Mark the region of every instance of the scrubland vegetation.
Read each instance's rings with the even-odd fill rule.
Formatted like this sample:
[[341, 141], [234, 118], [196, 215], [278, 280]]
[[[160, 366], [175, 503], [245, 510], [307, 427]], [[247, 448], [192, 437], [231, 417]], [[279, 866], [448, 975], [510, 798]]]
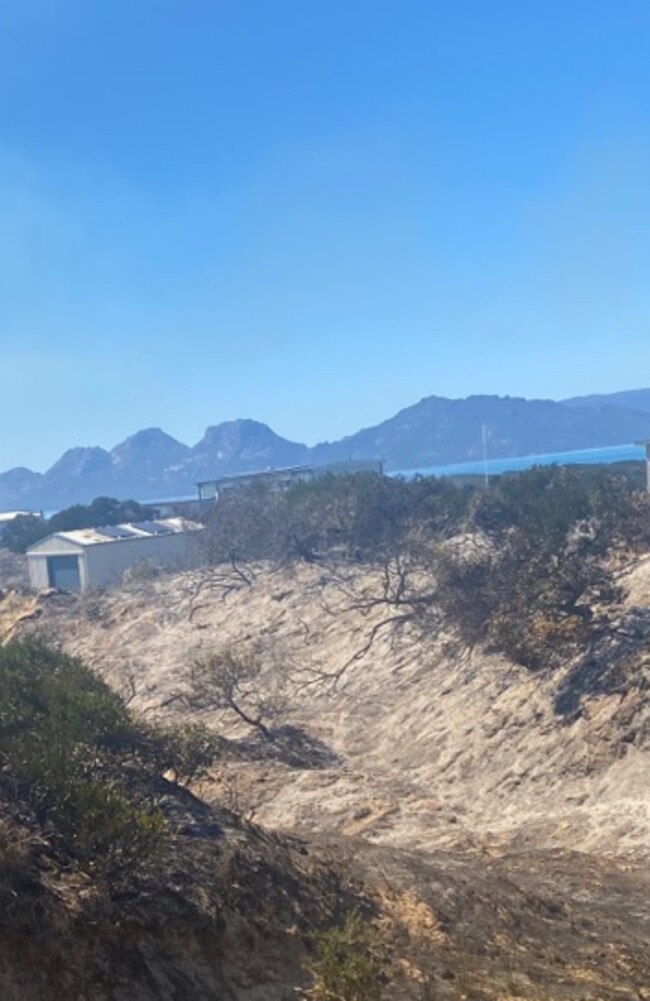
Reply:
[[161, 845], [167, 826], [157, 802], [160, 776], [171, 771], [177, 782], [194, 775], [200, 766], [214, 759], [217, 744], [202, 728], [156, 728], [133, 717], [122, 699], [80, 661], [35, 641], [12, 642], [0, 650], [0, 756], [2, 792], [8, 803], [24, 804], [41, 828], [49, 830], [62, 852], [90, 867], [105, 866], [107, 874], [116, 875], [145, 859]]
[[[377, 592], [358, 600], [360, 609], [384, 605], [387, 625], [413, 625], [425, 632], [435, 630], [443, 620], [464, 644], [486, 643], [532, 669], [550, 666], [596, 639], [602, 624], [601, 611], [619, 598], [615, 577], [617, 559], [626, 553], [647, 549], [650, 544], [650, 500], [630, 476], [602, 467], [540, 467], [493, 481], [488, 490], [434, 478], [394, 479], [375, 476], [332, 477], [279, 494], [260, 487], [226, 495], [208, 518], [204, 540], [208, 562], [220, 567], [228, 563], [244, 582], [250, 565], [261, 559], [281, 564], [297, 560], [320, 563], [343, 573], [346, 566], [367, 564], [384, 569]], [[215, 585], [224, 589], [233, 578], [215, 577]]]
[[[57, 885], [75, 880], [75, 901], [103, 901], [103, 936], [126, 899], [140, 912], [162, 894], [172, 910], [154, 918], [155, 936], [170, 926], [169, 944], [183, 927], [207, 929], [196, 970], [221, 969], [227, 962], [213, 943], [235, 927], [241, 957], [265, 951], [250, 990], [185, 981], [178, 991], [143, 996], [248, 998], [286, 949], [291, 969], [274, 968], [272, 979], [287, 989], [268, 998], [304, 997], [305, 1001], [360, 1001], [519, 997], [614, 998], [618, 967], [593, 959], [605, 987], [570, 993], [580, 978], [567, 971], [562, 942], [574, 933], [584, 969], [591, 970], [592, 924], [548, 898], [545, 860], [527, 891], [512, 891], [507, 860], [500, 875], [487, 853], [469, 861], [384, 854], [369, 865], [381, 887], [373, 896], [335, 865], [301, 869], [307, 848], [254, 827], [235, 797], [212, 808], [193, 796], [197, 779], [226, 773], [229, 753], [241, 770], [250, 763], [261, 785], [282, 780], [307, 787], [311, 768], [318, 797], [327, 795], [328, 782], [341, 761], [315, 725], [345, 673], [365, 655], [364, 672], [371, 676], [380, 638], [394, 631], [410, 642], [422, 660], [410, 679], [419, 716], [440, 696], [441, 680], [427, 687], [428, 645], [443, 637], [454, 653], [475, 649], [481, 671], [483, 651], [494, 651], [529, 685], [570, 677], [569, 664], [587, 665], [621, 603], [621, 569], [650, 548], [650, 501], [631, 478], [610, 468], [548, 468], [502, 477], [485, 488], [429, 478], [333, 477], [277, 494], [258, 488], [226, 495], [207, 517], [200, 570], [176, 577], [131, 580], [105, 620], [111, 596], [51, 596], [44, 600], [70, 629], [64, 606], [92, 622], [93, 636], [110, 645], [112, 623], [127, 622], [132, 603], [150, 604], [178, 589], [179, 607], [172, 610], [198, 645], [183, 650], [183, 668], [152, 713], [143, 712], [136, 686], [120, 695], [79, 659], [36, 639], [13, 640], [0, 650], [0, 900], [8, 905], [0, 929], [12, 928], [13, 900], [23, 897], [39, 865]], [[335, 664], [308, 669], [295, 661], [275, 663], [259, 616], [254, 629], [247, 602], [261, 576], [266, 588], [260, 608], [288, 621], [300, 606], [283, 598], [292, 581], [310, 580], [319, 608], [305, 625], [305, 639], [319, 614], [333, 628], [341, 614], [360, 629]], [[613, 755], [643, 738], [643, 725], [630, 717], [643, 693], [639, 684], [624, 707], [619, 741], [615, 714], [607, 718]], [[413, 870], [404, 925], [390, 924], [385, 871], [398, 880]], [[371, 692], [381, 711], [369, 721], [352, 701], [351, 718], [377, 738], [382, 712], [398, 691], [397, 682], [387, 693]], [[352, 831], [362, 831], [365, 817], [396, 809], [369, 788], [369, 805], [352, 804]], [[227, 621], [235, 592], [247, 625], [235, 643], [218, 632]], [[319, 699], [305, 729], [289, 725], [292, 698], [307, 706], [312, 684]], [[618, 884], [606, 900], [624, 937], [625, 905]], [[588, 882], [591, 862], [567, 861], [567, 886], [579, 870]], [[221, 609], [218, 630], [207, 631], [205, 607]], [[527, 928], [530, 957], [514, 948], [522, 926]], [[66, 996], [111, 997], [88, 988], [88, 980]], [[642, 981], [643, 949], [635, 944], [635, 984]], [[445, 820], [427, 787], [426, 810]], [[543, 986], [551, 979], [566, 992], [546, 993]], [[43, 927], [32, 908], [25, 927]], [[125, 514], [101, 508], [103, 522]], [[220, 728], [233, 724], [237, 735], [226, 739]], [[395, 745], [405, 739], [403, 729], [388, 736]], [[366, 781], [366, 759], [354, 764]], [[232, 842], [218, 840], [231, 824]], [[175, 954], [173, 980], [184, 962]], [[429, 883], [426, 905], [416, 896]], [[458, 825], [456, 804], [448, 822]], [[225, 868], [214, 876], [217, 857]]]

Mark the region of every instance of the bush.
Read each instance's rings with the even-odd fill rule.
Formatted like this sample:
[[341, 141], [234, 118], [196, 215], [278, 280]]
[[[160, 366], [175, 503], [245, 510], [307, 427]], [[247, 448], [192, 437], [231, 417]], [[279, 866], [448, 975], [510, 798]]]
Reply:
[[306, 965], [313, 982], [309, 988], [301, 993], [304, 1001], [380, 1001], [384, 995], [385, 969], [386, 963], [379, 937], [372, 926], [355, 910], [346, 919], [342, 927], [332, 929], [320, 935], [316, 945], [316, 958]]
[[15, 553], [24, 553], [29, 547], [48, 535], [47, 522], [44, 518], [34, 515], [19, 515], [10, 522], [4, 529], [0, 538], [0, 544]]
[[313, 562], [329, 555], [355, 560], [373, 560], [401, 550], [413, 522], [426, 526], [428, 532], [442, 537], [457, 531], [467, 512], [471, 492], [456, 487], [451, 481], [432, 477], [418, 477], [408, 480], [371, 474], [355, 474], [347, 476], [327, 476], [309, 483], [298, 484], [285, 492], [276, 492], [261, 484], [226, 492], [209, 514], [201, 541], [208, 563], [245, 563], [259, 560], [284, 561], [298, 559]]
[[[376, 564], [385, 569], [383, 591], [355, 606], [399, 609], [399, 622], [418, 622], [423, 632], [430, 631], [440, 611], [465, 643], [487, 642], [530, 668], [550, 665], [589, 645], [599, 632], [602, 608], [619, 600], [611, 558], [622, 552], [650, 547], [650, 497], [638, 489], [630, 477], [608, 467], [565, 467], [547, 466], [496, 478], [488, 489], [459, 488], [448, 480], [422, 476], [410, 480], [370, 475], [328, 477], [278, 493], [259, 487], [229, 493], [211, 511], [203, 537], [208, 562], [323, 560]], [[390, 567], [399, 561], [406, 569], [393, 588]], [[233, 572], [249, 582], [236, 565]]]
[[174, 782], [183, 785], [187, 785], [204, 775], [221, 751], [221, 742], [215, 733], [203, 724], [193, 723], [180, 725], [154, 727], [151, 731], [152, 754], [161, 773], [172, 773]]
[[174, 695], [170, 701], [178, 701], [194, 712], [209, 712], [228, 710], [267, 740], [274, 740], [274, 735], [267, 725], [282, 717], [286, 710], [286, 700], [284, 694], [284, 677], [276, 671], [272, 679], [267, 677], [265, 660], [256, 648], [243, 648], [223, 647], [196, 661], [191, 668], [187, 689]]
[[641, 545], [648, 536], [648, 502], [622, 476], [606, 471], [549, 467], [535, 469], [503, 479], [473, 501], [469, 525], [484, 541], [466, 553], [456, 551], [440, 554], [436, 566], [438, 585], [437, 598], [446, 616], [466, 642], [486, 641], [523, 665], [535, 669], [556, 663], [589, 644], [600, 628], [598, 609], [621, 599], [609, 559], [615, 548]]
[[12, 643], [0, 650], [0, 765], [4, 789], [17, 801], [29, 803], [39, 823], [52, 827], [62, 847], [79, 859], [112, 861], [122, 866], [135, 864], [157, 847], [164, 830], [164, 821], [147, 790], [147, 780], [155, 770], [155, 760], [147, 746], [146, 736], [134, 721], [120, 698], [78, 660], [32, 640]]
[[97, 779], [70, 781], [63, 797], [54, 803], [53, 815], [59, 831], [67, 838], [75, 854], [82, 859], [99, 857], [124, 866], [132, 865], [151, 853], [161, 842], [165, 829], [163, 815], [153, 806], [135, 802], [117, 784]]
[[15, 743], [26, 735], [35, 740], [43, 739], [43, 752], [47, 754], [47, 738], [55, 738], [73, 746], [82, 744], [100, 749], [117, 751], [132, 746], [136, 737], [136, 728], [120, 697], [78, 659], [66, 655], [35, 640], [13, 642], [0, 650], [0, 754], [10, 754]]

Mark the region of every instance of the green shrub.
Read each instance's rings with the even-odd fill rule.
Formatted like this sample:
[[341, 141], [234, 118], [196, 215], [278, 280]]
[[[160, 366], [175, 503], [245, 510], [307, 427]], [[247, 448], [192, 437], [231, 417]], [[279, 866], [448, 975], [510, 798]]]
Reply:
[[174, 782], [183, 785], [187, 785], [204, 775], [221, 751], [221, 744], [217, 735], [207, 726], [197, 723], [190, 723], [171, 726], [158, 726], [150, 730], [150, 744], [152, 756], [160, 773], [172, 773]]
[[301, 993], [305, 1001], [380, 1001], [384, 994], [385, 972], [386, 962], [379, 937], [375, 929], [355, 910], [346, 919], [342, 927], [330, 929], [318, 937], [316, 947], [316, 957], [306, 966], [312, 978], [312, 985]]
[[120, 698], [77, 659], [51, 649], [37, 641], [21, 641], [0, 649], [0, 765], [4, 788], [18, 800], [29, 803], [40, 823], [53, 829], [62, 846], [80, 860], [98, 859], [123, 866], [137, 863], [160, 843], [166, 825], [158, 809], [146, 792], [147, 782], [155, 771], [155, 758], [148, 749], [146, 735], [134, 722]]
[[0, 650], [0, 753], [10, 751], [13, 742], [26, 732], [36, 739], [52, 737], [70, 744], [80, 743], [102, 749], [115, 751], [133, 746], [136, 736], [136, 729], [121, 698], [79, 660], [48, 647], [39, 641], [29, 640], [12, 643]]
[[120, 787], [109, 782], [97, 779], [72, 781], [65, 791], [65, 797], [53, 806], [53, 816], [59, 830], [68, 840], [76, 855], [82, 859], [100, 857], [123, 865], [132, 865], [151, 853], [161, 842], [166, 827], [162, 814], [154, 806], [134, 802]]
[[1, 545], [16, 553], [23, 553], [30, 547], [48, 534], [47, 521], [42, 517], [35, 515], [19, 515], [4, 528], [0, 541]]

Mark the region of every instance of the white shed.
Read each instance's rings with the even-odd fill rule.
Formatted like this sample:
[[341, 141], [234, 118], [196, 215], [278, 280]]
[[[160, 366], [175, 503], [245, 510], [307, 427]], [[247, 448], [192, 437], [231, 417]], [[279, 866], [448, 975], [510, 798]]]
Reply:
[[195, 533], [201, 530], [201, 526], [181, 518], [170, 518], [158, 520], [55, 533], [41, 540], [27, 550], [30, 581], [33, 588], [38, 590], [53, 587], [63, 590], [85, 590], [110, 586], [120, 582], [125, 571], [143, 559], [170, 569], [186, 569], [198, 563], [199, 553]]

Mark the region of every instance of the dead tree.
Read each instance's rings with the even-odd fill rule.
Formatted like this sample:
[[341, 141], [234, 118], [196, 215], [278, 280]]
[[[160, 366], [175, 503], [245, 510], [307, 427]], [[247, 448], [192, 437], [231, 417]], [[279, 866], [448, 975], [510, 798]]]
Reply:
[[430, 573], [430, 568], [407, 553], [386, 554], [373, 564], [331, 563], [323, 580], [327, 588], [321, 602], [324, 613], [332, 617], [356, 611], [362, 618], [372, 620], [364, 639], [353, 653], [331, 670], [310, 667], [296, 670], [295, 675], [298, 679], [297, 692], [312, 685], [324, 685], [335, 689], [352, 666], [362, 660], [369, 654], [380, 637], [387, 632], [395, 636], [409, 626], [417, 627], [421, 634], [433, 634], [439, 623], [436, 584]]
[[228, 710], [259, 733], [265, 740], [274, 741], [274, 734], [267, 724], [279, 718], [286, 709], [282, 678], [276, 676], [273, 684], [264, 683], [264, 663], [256, 651], [226, 647], [194, 662], [192, 666], [186, 689], [174, 694], [163, 703], [163, 708], [175, 702], [194, 712], [212, 712], [220, 710]]

